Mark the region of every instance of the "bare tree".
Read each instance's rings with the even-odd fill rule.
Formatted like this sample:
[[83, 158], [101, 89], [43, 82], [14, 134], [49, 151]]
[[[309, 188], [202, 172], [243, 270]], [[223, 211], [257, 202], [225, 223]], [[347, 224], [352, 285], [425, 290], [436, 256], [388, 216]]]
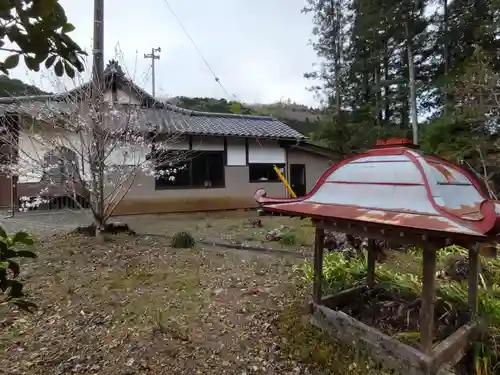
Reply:
[[[103, 84], [102, 88], [86, 85], [84, 90], [74, 90], [64, 94], [50, 97], [45, 100], [15, 100], [9, 106], [9, 112], [16, 113], [21, 120], [17, 123], [9, 122], [0, 135], [0, 143], [9, 148], [9, 159], [3, 165], [3, 172], [29, 181], [40, 188], [35, 197], [25, 197], [20, 208], [25, 210], [43, 204], [55, 195], [72, 197], [76, 205], [82, 205], [83, 200], [89, 203], [91, 217], [97, 231], [103, 231], [116, 208], [137, 182], [139, 175], [174, 179], [179, 169], [186, 168], [185, 162], [190, 158], [191, 151], [172, 151], [181, 139], [178, 135], [159, 132], [158, 124], [173, 123], [184, 120], [186, 114], [174, 112], [155, 102], [155, 108], [145, 108], [139, 104], [137, 86], [131, 83], [130, 87], [122, 88], [135, 101], [121, 102], [112, 97], [105, 100], [110, 91]], [[88, 90], [102, 89], [104, 102], [97, 104]]]
[[454, 100], [454, 115], [457, 121], [467, 124], [466, 139], [461, 142], [470, 148], [469, 153], [476, 157], [471, 161], [464, 161], [474, 171], [477, 177], [483, 181], [489, 195], [493, 199], [498, 200], [498, 179], [500, 172], [498, 167], [500, 160], [500, 142], [498, 138], [500, 131], [500, 75], [494, 71], [488, 57], [477, 47], [473, 56], [464, 66], [461, 74], [457, 76], [453, 84], [453, 90], [449, 90]]

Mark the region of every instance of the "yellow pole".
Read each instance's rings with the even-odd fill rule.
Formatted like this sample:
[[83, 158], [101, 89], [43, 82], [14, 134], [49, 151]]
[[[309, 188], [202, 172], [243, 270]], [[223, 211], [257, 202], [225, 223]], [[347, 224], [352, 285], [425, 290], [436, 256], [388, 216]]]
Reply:
[[274, 164], [274, 169], [276, 172], [278, 176], [285, 186], [293, 198], [297, 198], [296, 194], [294, 192], [288, 182], [283, 175], [279, 169]]

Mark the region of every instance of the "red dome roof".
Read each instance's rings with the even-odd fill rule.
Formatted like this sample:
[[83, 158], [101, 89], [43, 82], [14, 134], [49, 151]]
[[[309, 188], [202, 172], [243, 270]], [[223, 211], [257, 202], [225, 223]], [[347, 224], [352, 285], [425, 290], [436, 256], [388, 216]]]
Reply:
[[255, 197], [262, 207], [266, 210], [322, 219], [343, 219], [436, 231], [477, 236], [496, 234], [500, 220], [500, 202], [489, 200], [482, 190], [478, 181], [458, 165], [439, 158], [422, 155], [410, 141], [403, 139], [379, 141], [375, 147], [366, 152], [338, 163], [326, 171], [318, 181], [310, 193], [303, 197], [295, 199], [284, 199], [268, 198], [262, 189], [256, 192]]

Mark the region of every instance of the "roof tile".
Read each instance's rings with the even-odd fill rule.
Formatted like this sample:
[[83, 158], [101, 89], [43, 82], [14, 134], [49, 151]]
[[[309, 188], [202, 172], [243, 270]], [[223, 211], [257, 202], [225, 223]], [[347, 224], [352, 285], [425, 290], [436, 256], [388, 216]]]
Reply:
[[[231, 114], [221, 114], [192, 111], [166, 104], [164, 108], [141, 108], [143, 120], [140, 124], [145, 130], [155, 126], [159, 133], [172, 134], [172, 133], [181, 134], [227, 136], [256, 137], [286, 139], [306, 139], [306, 137], [282, 122], [272, 117]], [[53, 115], [58, 112], [63, 113], [71, 113], [71, 105], [51, 100], [17, 100], [13, 99], [11, 103], [0, 101], [0, 115], [5, 112], [19, 112], [29, 116], [40, 118]]]

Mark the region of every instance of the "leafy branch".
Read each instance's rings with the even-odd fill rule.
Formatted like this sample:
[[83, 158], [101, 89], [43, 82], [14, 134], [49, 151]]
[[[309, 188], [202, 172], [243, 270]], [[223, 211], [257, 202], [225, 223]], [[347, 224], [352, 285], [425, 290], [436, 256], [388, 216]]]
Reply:
[[68, 20], [64, 10], [58, 0], [17, 0], [13, 1], [0, 3], [0, 50], [13, 53], [0, 62], [0, 71], [6, 74], [18, 65], [22, 56], [28, 69], [38, 72], [43, 62], [47, 69], [53, 67], [57, 76], [67, 75], [72, 79], [75, 75], [75, 70], [81, 72], [85, 69], [81, 58], [86, 54], [68, 34], [76, 29]]
[[29, 310], [36, 306], [26, 301], [19, 299], [24, 296], [23, 289], [23, 284], [18, 278], [20, 274], [20, 264], [13, 259], [17, 258], [38, 258], [34, 252], [25, 249], [17, 250], [17, 246], [33, 246], [34, 242], [31, 236], [27, 232], [21, 231], [9, 236], [4, 229], [0, 226], [0, 289], [6, 296], [7, 301], [11, 301], [22, 309]]

